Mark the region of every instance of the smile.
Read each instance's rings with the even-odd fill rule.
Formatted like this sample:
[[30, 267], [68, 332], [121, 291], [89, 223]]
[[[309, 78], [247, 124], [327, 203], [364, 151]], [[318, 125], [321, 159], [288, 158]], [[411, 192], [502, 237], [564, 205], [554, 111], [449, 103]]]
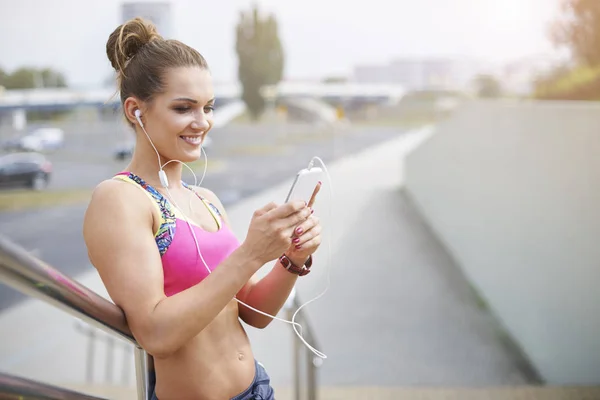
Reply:
[[200, 145], [202, 142], [202, 136], [178, 136], [187, 143], [193, 145]]

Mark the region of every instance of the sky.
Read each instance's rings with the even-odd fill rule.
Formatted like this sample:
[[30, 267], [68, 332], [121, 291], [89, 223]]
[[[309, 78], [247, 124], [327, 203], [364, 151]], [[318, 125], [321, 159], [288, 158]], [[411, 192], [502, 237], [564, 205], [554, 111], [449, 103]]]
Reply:
[[[377, 0], [351, 2], [347, 0], [215, 0], [166, 0], [172, 4], [172, 36], [199, 50], [206, 57], [216, 82], [235, 82], [237, 74], [237, 60], [235, 52], [235, 27], [240, 11], [248, 9], [256, 2], [264, 12], [274, 13], [278, 20], [286, 57], [285, 79], [306, 79], [337, 75], [350, 76], [355, 65], [386, 64], [394, 59], [410, 57], [468, 57], [492, 63], [511, 62], [525, 57], [556, 52], [548, 39], [548, 23], [558, 15], [559, 0]], [[0, 68], [11, 71], [20, 66], [51, 67], [64, 73], [70, 85], [76, 87], [99, 87], [112, 73], [105, 52], [107, 36], [121, 23], [121, 3], [132, 1], [116, 0], [0, 0]]]

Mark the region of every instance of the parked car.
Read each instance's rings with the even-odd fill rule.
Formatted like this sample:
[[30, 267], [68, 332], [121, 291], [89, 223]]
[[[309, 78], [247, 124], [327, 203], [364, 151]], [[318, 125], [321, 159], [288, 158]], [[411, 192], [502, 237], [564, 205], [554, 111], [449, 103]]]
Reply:
[[64, 133], [61, 129], [48, 127], [49, 128], [38, 128], [23, 136], [17, 137], [10, 139], [3, 144], [4, 149], [10, 151], [32, 151], [36, 152], [54, 150], [63, 146], [64, 142]]
[[135, 146], [134, 143], [125, 143], [119, 145], [115, 148], [114, 155], [115, 158], [120, 161], [125, 160], [131, 157]]
[[29, 187], [34, 190], [43, 190], [47, 185], [50, 179], [52, 172], [52, 163], [43, 155], [32, 151], [27, 153], [13, 153], [0, 156], [0, 187]]
[[[130, 158], [133, 154], [135, 146], [134, 142], [129, 142], [118, 145], [114, 151], [114, 156], [116, 159], [121, 161]], [[210, 148], [212, 142], [211, 138], [207, 136], [204, 140], [203, 144], [204, 150]]]

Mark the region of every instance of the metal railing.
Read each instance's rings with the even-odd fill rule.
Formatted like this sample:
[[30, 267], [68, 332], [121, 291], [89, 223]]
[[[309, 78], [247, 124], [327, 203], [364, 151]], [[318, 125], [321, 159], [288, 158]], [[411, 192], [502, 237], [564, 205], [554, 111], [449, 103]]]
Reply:
[[98, 397], [87, 395], [77, 392], [31, 380], [0, 373], [0, 398], [7, 400], [42, 399], [80, 400], [104, 400]]
[[[120, 308], [36, 258], [17, 245], [0, 235], [0, 281], [29, 296], [40, 299], [59, 308], [81, 320], [106, 333], [108, 338], [117, 337], [133, 345], [134, 350], [137, 396], [137, 400], [149, 400], [153, 390], [154, 382], [149, 382], [149, 377], [153, 376], [153, 359], [136, 342], [127, 324], [124, 314]], [[322, 360], [316, 356], [294, 335], [293, 346], [293, 372], [295, 400], [317, 400], [317, 368], [322, 364]], [[20, 399], [19, 394], [52, 399], [101, 399], [95, 397], [17, 377], [0, 373], [0, 397], [17, 395], [14, 399]], [[94, 334], [94, 330], [79, 323], [76, 328], [82, 333], [89, 337], [86, 376], [89, 384], [92, 380], [93, 370], [93, 354], [95, 350], [96, 340], [100, 340], [100, 336]], [[300, 310], [295, 320], [303, 326], [303, 336], [314, 348], [319, 348], [315, 335], [305, 313]], [[286, 303], [285, 310], [289, 321], [300, 304], [294, 288]], [[106, 380], [112, 380], [113, 363], [112, 346], [107, 349]], [[127, 380], [124, 375], [122, 379]]]
[[[317, 400], [318, 396], [317, 385], [317, 368], [321, 366], [323, 361], [320, 357], [316, 356], [311, 350], [304, 346], [298, 337], [294, 333], [293, 340], [293, 376], [294, 400]], [[301, 310], [297, 315], [296, 322], [302, 325], [302, 333], [305, 340], [314, 348], [320, 348], [311, 325], [308, 320], [306, 313]], [[287, 320], [291, 321], [295, 312], [301, 305], [294, 287], [285, 306], [286, 310]], [[305, 374], [302, 373], [304, 361]]]
[[[153, 360], [136, 342], [127, 324], [124, 313], [117, 306], [32, 256], [23, 249], [0, 235], [0, 280], [24, 294], [40, 299], [59, 308], [72, 315], [110, 334], [120, 338], [134, 345], [137, 393], [137, 400], [149, 400], [152, 393], [148, 379]], [[5, 375], [1, 375], [0, 384], [0, 395], [9, 395], [20, 388], [24, 390], [30, 386], [31, 381]], [[60, 391], [61, 396], [72, 396], [66, 398], [74, 398], [75, 392], [39, 384], [34, 388], [44, 393], [45, 398], [64, 398], [55, 395]], [[80, 398], [94, 398], [79, 393]]]

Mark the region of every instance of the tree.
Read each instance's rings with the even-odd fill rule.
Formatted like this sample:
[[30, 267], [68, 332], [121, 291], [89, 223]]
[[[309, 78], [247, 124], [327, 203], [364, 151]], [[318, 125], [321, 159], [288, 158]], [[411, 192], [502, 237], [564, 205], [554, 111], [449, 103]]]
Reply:
[[331, 84], [346, 83], [348, 82], [348, 78], [341, 76], [327, 76], [329, 77], [325, 77], [322, 82], [326, 84]]
[[242, 97], [252, 118], [256, 120], [261, 116], [264, 111], [266, 104], [261, 92], [262, 86], [277, 84], [282, 79], [284, 64], [284, 55], [278, 32], [278, 25], [273, 15], [262, 17], [256, 5], [251, 12], [241, 13], [237, 29], [236, 51], [238, 56], [238, 77], [242, 86]]
[[4, 87], [7, 76], [6, 72], [1, 68], [0, 69], [0, 87]]
[[561, 9], [563, 13], [561, 17], [552, 24], [550, 34], [552, 41], [559, 47], [567, 47], [577, 62], [593, 66], [600, 64], [600, 1], [596, 0], [563, 0]]
[[485, 74], [483, 74], [476, 77], [474, 81], [475, 90], [478, 97], [485, 98], [496, 98], [501, 97], [502, 93], [502, 89], [499, 81], [495, 77]]
[[[7, 89], [21, 89], [42, 88], [46, 87], [50, 88], [55, 87], [66, 87], [66, 80], [62, 74], [49, 68], [39, 69], [25, 67], [21, 67], [10, 74], [5, 74], [2, 85]], [[2, 78], [1, 73], [0, 78]]]
[[60, 73], [48, 68], [40, 70], [41, 79], [42, 83], [42, 87], [57, 88], [66, 87], [66, 81], [63, 75]]

